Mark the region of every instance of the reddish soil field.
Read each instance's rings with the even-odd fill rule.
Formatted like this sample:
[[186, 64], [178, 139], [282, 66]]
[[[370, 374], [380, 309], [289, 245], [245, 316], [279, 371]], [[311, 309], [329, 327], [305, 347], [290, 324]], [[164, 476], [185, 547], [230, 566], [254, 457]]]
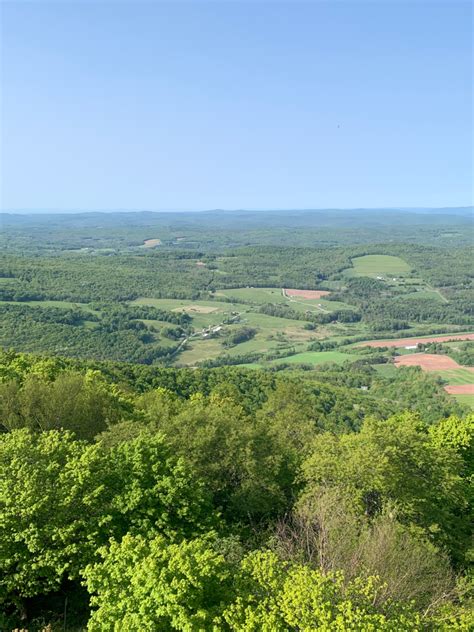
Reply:
[[305, 299], [318, 299], [326, 295], [330, 294], [330, 292], [321, 290], [320, 291], [316, 290], [307, 290], [289, 289], [285, 289], [284, 292], [289, 297], [299, 297]]
[[382, 340], [363, 342], [355, 346], [387, 347], [401, 347], [417, 345], [419, 343], [425, 344], [431, 342], [444, 342], [458, 340], [474, 340], [474, 334], [449, 334], [441, 336], [436, 336], [424, 338], [410, 338], [381, 341]]
[[419, 353], [412, 354], [395, 357], [395, 366], [420, 366], [425, 371], [432, 371], [449, 370], [462, 368], [456, 361], [449, 357], [444, 355]]
[[463, 385], [448, 385], [444, 387], [445, 391], [449, 393], [454, 395], [467, 394], [474, 394], [474, 384], [465, 384]]

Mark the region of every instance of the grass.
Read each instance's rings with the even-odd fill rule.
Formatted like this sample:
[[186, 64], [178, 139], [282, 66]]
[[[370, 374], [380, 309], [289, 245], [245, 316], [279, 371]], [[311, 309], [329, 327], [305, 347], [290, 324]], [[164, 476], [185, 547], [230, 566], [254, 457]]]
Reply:
[[459, 395], [452, 395], [458, 402], [474, 409], [474, 395], [472, 394], [463, 394]]
[[374, 367], [378, 373], [384, 377], [389, 378], [395, 376], [397, 369], [392, 363], [388, 363], [384, 364], [380, 364], [374, 365]]
[[322, 298], [318, 299], [304, 299], [300, 297], [296, 297], [286, 301], [290, 308], [296, 311], [301, 312], [311, 311], [316, 312], [332, 312], [338, 310], [348, 310], [353, 309], [353, 307], [345, 303], [337, 301], [330, 301]]
[[[417, 333], [412, 329], [400, 331], [396, 338], [377, 338], [379, 339], [369, 338], [365, 341], [355, 343], [351, 346], [356, 346], [365, 342], [377, 341], [378, 342], [392, 342], [395, 340], [408, 340], [412, 339], [413, 341], [419, 339], [439, 337], [443, 337], [448, 341], [450, 336], [457, 336], [471, 334], [474, 332], [470, 331], [456, 331], [433, 334]], [[456, 341], [450, 341], [458, 345], [470, 342], [469, 340], [458, 340]], [[416, 344], [407, 341], [407, 345]], [[422, 327], [417, 327], [418, 332]], [[447, 342], [441, 341], [445, 344], [449, 344]]]
[[309, 339], [313, 336], [313, 332], [303, 329], [304, 321], [276, 317], [249, 311], [242, 315], [242, 321], [245, 325], [249, 325], [254, 327], [258, 327], [268, 332], [283, 331], [289, 329], [296, 329], [301, 333], [304, 338]]
[[407, 274], [411, 272], [411, 268], [404, 260], [399, 257], [387, 255], [365, 255], [367, 256], [356, 257], [351, 260], [352, 268], [347, 269], [345, 272], [347, 276], [364, 276], [375, 277], [380, 276], [385, 277], [389, 276], [394, 277]]
[[150, 305], [161, 309], [175, 311], [184, 311], [192, 316], [193, 320], [193, 326], [197, 329], [203, 328], [220, 324], [225, 318], [233, 312], [244, 312], [250, 308], [247, 305], [221, 302], [217, 301], [193, 301], [190, 299], [163, 299], [147, 298], [143, 297], [131, 302], [132, 305]]
[[420, 291], [408, 293], [403, 295], [403, 299], [407, 299], [409, 300], [416, 299], [414, 300], [423, 299], [429, 299], [444, 303], [446, 302], [440, 293], [436, 290], [420, 290]]
[[223, 348], [219, 339], [191, 339], [187, 345], [187, 348], [176, 356], [175, 364], [193, 366], [204, 360], [215, 358], [223, 353]]
[[[317, 337], [317, 332], [304, 329], [304, 321], [275, 317], [253, 311], [256, 307], [238, 303], [231, 303], [216, 301], [198, 301], [171, 299], [139, 298], [131, 303], [137, 305], [148, 305], [167, 310], [184, 311], [191, 315], [193, 328], [198, 332], [202, 329], [210, 326], [219, 325], [229, 316], [237, 311], [240, 315], [240, 319], [237, 323], [223, 325], [222, 336], [203, 338], [199, 335], [193, 336], [189, 339], [186, 349], [176, 356], [175, 364], [195, 365], [203, 360], [212, 359], [224, 354], [234, 356], [250, 353], [264, 353], [280, 350], [288, 351], [293, 348], [303, 351], [309, 342]], [[227, 349], [222, 346], [223, 337], [228, 332], [244, 326], [250, 326], [257, 330], [255, 337], [238, 345]], [[151, 324], [160, 324], [147, 321]]]
[[354, 308], [344, 302], [330, 301], [323, 298], [317, 299], [305, 299], [301, 297], [293, 297], [289, 298], [283, 295], [281, 288], [255, 288], [249, 287], [247, 288], [240, 288], [220, 290], [214, 294], [217, 297], [221, 296], [233, 299], [237, 301], [241, 300], [250, 301], [255, 304], [260, 305], [270, 303], [285, 304], [295, 311], [302, 312], [308, 311], [321, 312], [321, 311], [332, 312], [337, 310], [352, 309]]
[[294, 355], [283, 358], [280, 358], [272, 362], [273, 364], [290, 363], [299, 363], [310, 364], [314, 366], [329, 362], [333, 362], [339, 364], [341, 364], [348, 360], [356, 360], [357, 356], [354, 354], [346, 354], [336, 351], [326, 351], [322, 352], [308, 352], [298, 353]]
[[450, 385], [457, 385], [474, 384], [474, 372], [467, 370], [469, 369], [462, 368], [460, 369], [447, 370], [438, 372], [439, 375]]
[[237, 288], [220, 290], [216, 292], [216, 296], [223, 296], [234, 299], [237, 301], [241, 300], [250, 301], [258, 304], [271, 303], [282, 303], [287, 302], [286, 296], [284, 297], [280, 288]]

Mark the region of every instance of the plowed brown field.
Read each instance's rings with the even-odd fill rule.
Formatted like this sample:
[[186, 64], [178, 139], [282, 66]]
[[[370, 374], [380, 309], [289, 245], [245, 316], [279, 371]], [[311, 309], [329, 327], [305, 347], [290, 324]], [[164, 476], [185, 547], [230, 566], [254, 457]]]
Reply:
[[420, 366], [425, 371], [437, 371], [458, 369], [462, 368], [457, 362], [448, 356], [444, 355], [419, 353], [400, 356], [395, 358], [395, 366]]
[[419, 343], [425, 344], [431, 342], [445, 342], [457, 340], [474, 340], [474, 333], [468, 334], [449, 334], [441, 336], [437, 336], [422, 338], [409, 338], [389, 340], [381, 341], [383, 340], [370, 341], [359, 343], [357, 346], [386, 347], [402, 347], [416, 345]]
[[474, 384], [466, 384], [462, 385], [448, 385], [444, 387], [445, 391], [451, 394], [455, 395], [474, 394]]
[[299, 297], [305, 299], [318, 299], [329, 294], [331, 292], [320, 290], [307, 290], [289, 289], [285, 289], [284, 292], [289, 297]]

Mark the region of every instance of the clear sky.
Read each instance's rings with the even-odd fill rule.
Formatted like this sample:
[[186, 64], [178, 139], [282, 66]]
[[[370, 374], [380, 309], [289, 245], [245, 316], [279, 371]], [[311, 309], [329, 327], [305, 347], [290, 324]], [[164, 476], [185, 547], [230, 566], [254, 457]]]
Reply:
[[149, 2], [43, 1], [1, 1], [2, 16], [2, 135], [1, 202], [2, 209], [157, 209], [374, 207], [383, 206], [451, 206], [472, 204], [472, 6], [470, 2], [409, 0], [361, 2], [356, 1], [216, 2]]

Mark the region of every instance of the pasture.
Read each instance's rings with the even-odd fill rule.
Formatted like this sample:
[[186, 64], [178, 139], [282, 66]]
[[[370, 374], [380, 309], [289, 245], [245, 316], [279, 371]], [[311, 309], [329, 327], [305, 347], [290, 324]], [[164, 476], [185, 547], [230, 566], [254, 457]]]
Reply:
[[352, 268], [348, 268], [343, 272], [348, 276], [367, 276], [375, 278], [380, 277], [394, 277], [408, 275], [411, 271], [411, 267], [400, 257], [388, 255], [364, 255], [366, 256], [356, 257], [351, 260]]
[[131, 302], [130, 305], [148, 305], [162, 309], [177, 312], [184, 312], [193, 317], [193, 325], [196, 329], [219, 325], [227, 318], [231, 318], [238, 313], [242, 313], [249, 309], [247, 305], [214, 301], [192, 301], [189, 299], [159, 299], [155, 298], [141, 297]]
[[456, 369], [440, 371], [440, 376], [450, 385], [468, 385], [474, 383], [474, 368], [470, 367]]
[[310, 300], [319, 299], [324, 296], [325, 296], [331, 293], [326, 290], [311, 290], [289, 289], [284, 289], [283, 291], [286, 296], [292, 298], [296, 297], [298, 298]]
[[258, 304], [273, 303], [283, 303], [288, 301], [283, 294], [282, 288], [265, 288], [243, 287], [240, 288], [222, 289], [215, 293], [215, 296], [223, 296], [238, 301], [240, 300], [247, 301]]
[[157, 246], [162, 244], [161, 240], [157, 238], [152, 238], [144, 240], [142, 247], [145, 248], [153, 248]]
[[342, 364], [349, 360], [356, 360], [357, 356], [353, 354], [346, 354], [336, 351], [331, 351], [315, 352], [307, 351], [272, 361], [272, 364], [279, 364], [286, 363], [293, 364], [302, 363], [317, 366], [323, 364], [333, 362], [331, 363]]
[[408, 293], [403, 295], [403, 299], [410, 300], [428, 299], [443, 303], [446, 303], [446, 300], [438, 290], [430, 289], [425, 288], [418, 291]]
[[354, 308], [345, 303], [336, 301], [330, 301], [325, 298], [330, 292], [322, 290], [292, 290], [277, 288], [258, 288], [249, 287], [241, 288], [223, 289], [215, 292], [214, 296], [219, 297], [225, 297], [238, 302], [240, 300], [257, 305], [270, 304], [286, 304], [292, 309], [299, 312], [311, 311], [320, 312], [333, 312], [339, 310], [349, 310]]
[[[258, 307], [246, 304], [217, 301], [191, 301], [187, 299], [159, 299], [142, 297], [130, 303], [137, 305], [148, 305], [167, 310], [188, 313], [192, 318], [192, 325], [195, 331], [189, 338], [184, 349], [174, 359], [176, 365], [194, 366], [202, 361], [212, 359], [222, 355], [235, 356], [252, 353], [264, 354], [274, 352], [304, 351], [310, 341], [325, 335], [323, 331], [319, 332], [304, 329], [304, 321], [267, 315], [254, 310]], [[222, 344], [227, 334], [243, 326], [253, 327], [256, 331], [254, 338], [226, 349]], [[209, 336], [204, 334], [201, 330], [222, 325], [222, 330]], [[243, 299], [245, 293], [240, 295]]]
[[474, 409], [474, 394], [456, 394], [458, 395], [453, 395], [458, 402], [471, 408]]

